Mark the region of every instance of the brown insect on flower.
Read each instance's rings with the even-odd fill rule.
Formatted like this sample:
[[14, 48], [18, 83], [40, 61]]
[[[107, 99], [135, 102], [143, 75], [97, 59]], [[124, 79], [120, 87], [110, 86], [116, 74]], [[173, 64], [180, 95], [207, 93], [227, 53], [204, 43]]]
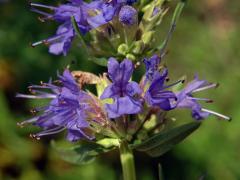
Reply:
[[82, 85], [89, 84], [98, 84], [100, 82], [100, 78], [96, 75], [92, 73], [81, 71], [73, 71], [71, 72], [73, 76], [76, 80], [76, 81], [79, 85], [81, 89], [84, 86]]

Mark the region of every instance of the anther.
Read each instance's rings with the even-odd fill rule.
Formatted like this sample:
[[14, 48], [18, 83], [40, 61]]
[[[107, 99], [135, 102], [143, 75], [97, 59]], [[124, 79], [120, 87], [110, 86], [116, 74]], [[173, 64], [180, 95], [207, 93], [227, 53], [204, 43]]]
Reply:
[[140, 62], [137, 62], [134, 67], [135, 69], [139, 67], [141, 64]]
[[34, 109], [30, 109], [30, 113], [34, 115], [36, 115], [37, 111]]
[[44, 45], [48, 46], [49, 44], [50, 43], [46, 40], [44, 40], [42, 41]]
[[43, 18], [39, 16], [38, 19], [39, 21], [43, 23], [46, 22]]
[[35, 45], [34, 47], [32, 42], [29, 42], [29, 46], [33, 48], [35, 48]]
[[23, 128], [24, 127], [24, 123], [20, 122], [18, 122], [17, 125], [18, 127]]
[[211, 100], [206, 101], [206, 103], [213, 103], [214, 101], [210, 99]]
[[170, 78], [168, 77], [166, 77], [165, 81], [166, 79], [166, 82], [170, 81]]
[[30, 136], [29, 134], [30, 138], [38, 140], [42, 139], [41, 138], [35, 134], [30, 134]]
[[35, 94], [35, 93], [32, 88], [28, 88], [28, 90], [31, 94]]

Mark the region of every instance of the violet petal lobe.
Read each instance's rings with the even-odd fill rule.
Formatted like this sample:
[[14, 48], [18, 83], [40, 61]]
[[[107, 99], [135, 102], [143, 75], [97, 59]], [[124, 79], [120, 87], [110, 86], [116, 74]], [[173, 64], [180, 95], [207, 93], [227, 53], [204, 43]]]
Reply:
[[142, 109], [142, 103], [139, 101], [135, 100], [128, 96], [123, 97], [117, 98], [116, 97], [113, 104], [107, 104], [105, 105], [108, 113], [108, 116], [111, 118], [116, 118], [122, 115], [129, 114], [135, 114], [139, 113]]

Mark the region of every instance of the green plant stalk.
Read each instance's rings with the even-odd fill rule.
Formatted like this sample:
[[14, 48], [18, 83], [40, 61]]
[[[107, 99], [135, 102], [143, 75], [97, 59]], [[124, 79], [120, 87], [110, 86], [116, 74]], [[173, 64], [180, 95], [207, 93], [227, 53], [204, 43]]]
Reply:
[[126, 180], [136, 180], [135, 166], [134, 161], [134, 156], [132, 151], [129, 147], [127, 142], [126, 141], [122, 141], [120, 144], [120, 156], [121, 162], [123, 173], [123, 179]]

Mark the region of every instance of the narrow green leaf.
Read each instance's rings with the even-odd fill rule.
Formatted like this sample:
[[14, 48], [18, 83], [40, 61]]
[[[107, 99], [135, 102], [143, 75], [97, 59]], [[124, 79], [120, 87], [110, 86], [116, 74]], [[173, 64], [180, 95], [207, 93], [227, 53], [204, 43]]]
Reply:
[[97, 64], [98, 65], [102, 66], [107, 67], [108, 60], [105, 58], [99, 58], [91, 57], [93, 58], [89, 58], [89, 60]]
[[172, 35], [176, 27], [177, 22], [180, 16], [185, 5], [185, 1], [182, 1], [178, 3], [175, 9], [171, 22], [171, 26], [169, 30], [166, 38], [163, 43], [159, 46], [158, 45], [157, 49], [160, 50], [160, 55], [162, 56], [164, 53], [168, 43], [171, 38]]
[[137, 145], [133, 145], [132, 147], [140, 151], [144, 151], [150, 155], [156, 157], [154, 156], [159, 156], [166, 152], [172, 148], [183, 140], [193, 132], [199, 127], [201, 123], [195, 122], [191, 123], [185, 124], [175, 128], [162, 132], [151, 137], [144, 142], [142, 143]]
[[76, 145], [72, 147], [61, 147], [55, 144], [57, 143], [53, 142], [52, 141], [52, 145], [55, 150], [56, 150], [63, 160], [67, 161], [67, 162], [80, 165], [82, 164], [86, 164], [92, 162], [99, 154], [107, 152], [113, 149], [109, 148], [105, 148], [102, 146], [98, 144], [90, 142], [84, 141], [83, 141], [78, 145]]
[[88, 49], [82, 36], [76, 21], [73, 15], [71, 18], [71, 22], [73, 26], [75, 32], [81, 43], [81, 44], [86, 51], [88, 52]]

